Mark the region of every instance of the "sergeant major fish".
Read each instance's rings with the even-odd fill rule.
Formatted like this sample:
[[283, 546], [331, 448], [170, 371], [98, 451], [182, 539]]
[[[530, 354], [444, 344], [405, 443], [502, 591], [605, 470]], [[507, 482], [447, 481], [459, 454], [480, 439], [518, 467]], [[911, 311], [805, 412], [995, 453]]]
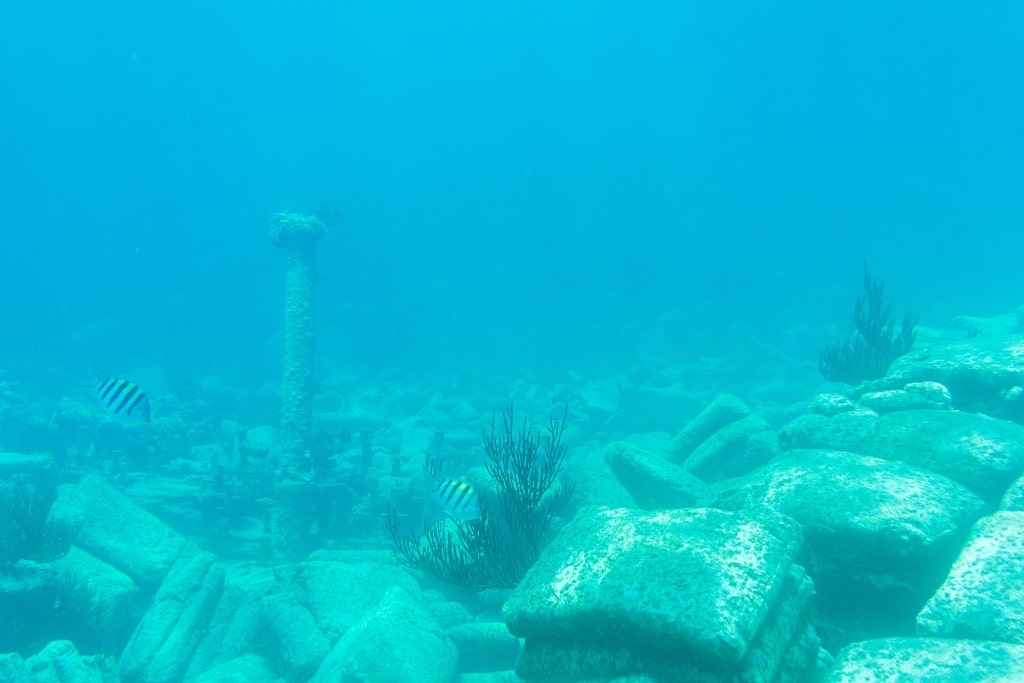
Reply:
[[150, 403], [147, 395], [139, 386], [130, 381], [114, 377], [108, 377], [99, 381], [95, 388], [95, 394], [105, 412], [110, 416], [126, 422], [150, 422]]
[[461, 520], [471, 520], [480, 518], [482, 514], [479, 496], [470, 484], [451, 478], [435, 478], [432, 488], [431, 495], [442, 507], [450, 518]]

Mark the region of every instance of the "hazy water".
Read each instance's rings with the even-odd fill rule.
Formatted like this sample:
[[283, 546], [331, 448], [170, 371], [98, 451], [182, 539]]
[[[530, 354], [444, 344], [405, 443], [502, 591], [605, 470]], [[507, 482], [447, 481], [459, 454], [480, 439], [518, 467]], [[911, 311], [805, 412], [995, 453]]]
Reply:
[[70, 375], [158, 366], [166, 373], [225, 373], [245, 384], [276, 380], [282, 312], [283, 257], [267, 240], [268, 218], [274, 210], [305, 210], [331, 198], [347, 217], [320, 245], [322, 357], [363, 374], [393, 367], [442, 373], [458, 369], [615, 372], [648, 351], [685, 360], [734, 345], [738, 327], [813, 363], [831, 325], [844, 330], [865, 259], [905, 306], [920, 312], [923, 324], [944, 324], [953, 313], [994, 315], [1024, 303], [1020, 274], [1024, 201], [1024, 50], [1024, 6], [1006, 1], [959, 8], [924, 2], [752, 6], [745, 2], [588, 3], [202, 2], [161, 3], [5, 2], [0, 17], [0, 365], [57, 368]]

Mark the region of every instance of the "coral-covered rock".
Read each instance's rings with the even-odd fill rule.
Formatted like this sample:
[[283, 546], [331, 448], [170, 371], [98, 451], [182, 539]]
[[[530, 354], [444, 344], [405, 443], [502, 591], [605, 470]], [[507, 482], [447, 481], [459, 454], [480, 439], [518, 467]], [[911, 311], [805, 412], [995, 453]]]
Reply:
[[[361, 561], [343, 552], [316, 551], [297, 566], [294, 585], [304, 603], [308, 606], [318, 626], [331, 644], [335, 643], [372, 608], [379, 602], [390, 587], [399, 586], [412, 595], [419, 595], [420, 589], [415, 580], [392, 560], [387, 563]], [[339, 599], [339, 595], [344, 595], [344, 600]]]
[[317, 625], [309, 609], [298, 601], [295, 595], [288, 593], [278, 593], [266, 597], [262, 602], [261, 613], [263, 622], [273, 635], [277, 643], [279, 655], [291, 680], [308, 680], [317, 670], [330, 648], [330, 644]]
[[911, 681], [1013, 683], [1024, 680], [1024, 646], [989, 641], [916, 638], [888, 638], [855, 643], [842, 649], [824, 683], [848, 683], [854, 681], [869, 683], [888, 681]]
[[77, 484], [61, 486], [52, 512], [56, 518], [66, 520], [77, 529], [75, 544], [131, 577], [142, 590], [150, 591], [158, 587], [178, 559], [195, 554], [198, 550], [180, 534], [118, 491], [103, 478], [96, 475], [85, 475]]
[[[806, 565], [818, 588], [818, 605], [828, 618], [849, 625], [866, 612], [873, 614], [874, 623], [861, 625], [869, 631], [897, 627], [912, 634], [915, 614], [940, 583], [972, 525], [985, 511], [985, 504], [968, 489], [947, 478], [902, 463], [838, 451], [796, 450], [785, 453], [736, 487], [722, 494], [716, 504], [730, 509], [767, 507], [797, 520], [804, 529]], [[841, 633], [835, 639], [849, 641]]]
[[693, 450], [683, 465], [703, 481], [711, 483], [742, 475], [767, 462], [779, 452], [777, 436], [764, 419], [756, 415], [749, 415], [724, 426], [712, 434]]
[[[662, 680], [732, 681], [744, 676], [771, 681], [786, 659], [802, 662], [805, 675], [817, 657], [817, 638], [797, 636], [809, 628], [803, 613], [814, 588], [802, 569], [793, 563], [800, 546], [800, 530], [793, 521], [773, 513], [758, 515], [709, 509], [642, 511], [624, 509], [588, 508], [580, 511], [552, 542], [506, 602], [502, 612], [511, 632], [527, 640], [516, 670], [526, 680], [572, 680], [646, 674]], [[798, 654], [788, 650], [793, 643], [801, 643]]]
[[670, 449], [668, 456], [670, 460], [679, 463], [683, 462], [697, 447], [718, 430], [735, 421], [750, 415], [750, 409], [738, 398], [730, 394], [723, 394], [717, 397], [683, 427], [676, 436]]
[[832, 449], [874, 456], [888, 460], [897, 460], [943, 475], [968, 487], [990, 504], [996, 504], [1009, 486], [1024, 470], [1024, 425], [976, 414], [944, 410], [905, 410], [881, 415], [863, 411], [850, 411], [831, 416], [807, 414], [793, 420], [779, 431], [780, 443], [784, 449], [809, 448]]
[[999, 512], [978, 521], [945, 581], [927, 603], [917, 618], [918, 632], [923, 635], [971, 639], [987, 639], [1024, 644], [1024, 512]]
[[650, 509], [685, 507], [694, 506], [706, 496], [706, 486], [686, 469], [658, 455], [623, 442], [615, 442], [608, 446], [604, 453], [604, 458], [618, 479], [641, 508]]
[[455, 676], [458, 654], [454, 645], [424, 606], [399, 585], [388, 589], [377, 605], [369, 610], [337, 643], [326, 658], [311, 683], [324, 683], [345, 680], [388, 681], [392, 683], [449, 683]]
[[192, 558], [179, 560], [171, 569], [135, 631], [121, 656], [120, 668], [122, 679], [128, 683], [175, 683], [181, 679], [214, 614], [217, 604], [223, 592], [225, 571], [212, 553], [202, 552]]

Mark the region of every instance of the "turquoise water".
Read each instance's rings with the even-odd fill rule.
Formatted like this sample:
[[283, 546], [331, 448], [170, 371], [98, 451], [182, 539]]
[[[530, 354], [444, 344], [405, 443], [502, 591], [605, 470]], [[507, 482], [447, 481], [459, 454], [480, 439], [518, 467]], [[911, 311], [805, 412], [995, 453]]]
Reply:
[[[954, 316], [986, 319], [1012, 313], [1024, 300], [1020, 274], [1024, 204], [1024, 51], [1024, 6], [1006, 2], [967, 8], [932, 3], [756, 6], [741, 2], [647, 3], [178, 2], [161, 5], [55, 2], [13, 4], [0, 14], [0, 384], [0, 452], [50, 454], [54, 482], [69, 485], [94, 474], [233, 570], [293, 563], [318, 550], [390, 553], [385, 505], [404, 503], [405, 529], [438, 519], [420, 461], [430, 449], [486, 492], [481, 430], [511, 400], [543, 428], [554, 403], [570, 408], [564, 481], [577, 482], [566, 519], [584, 504], [639, 504], [581, 476], [616, 440], [667, 453], [677, 432], [719, 394], [733, 393], [776, 433], [821, 392], [844, 390], [819, 375], [818, 351], [848, 334], [865, 262], [895, 298], [894, 317], [914, 311], [924, 332], [917, 348], [964, 336]], [[314, 214], [327, 201], [342, 215], [317, 244], [311, 475], [318, 485], [310, 507], [291, 507], [275, 486], [298, 475], [275, 460], [285, 338], [286, 254], [270, 242], [270, 221], [277, 211]], [[152, 424], [129, 428], [102, 415], [90, 388], [100, 377], [125, 377], [144, 389], [152, 402]], [[140, 592], [115, 633], [75, 643], [83, 653], [119, 656], [159, 585], [131, 576]], [[75, 636], [69, 615], [56, 612], [0, 647], [29, 657], [49, 641]], [[282, 508], [302, 519], [302, 539], [283, 549], [273, 542]], [[472, 614], [498, 620], [501, 601], [443, 593]], [[269, 655], [273, 676], [306, 681], [317, 666], [281, 662]], [[165, 680], [190, 680], [202, 673], [195, 664]], [[1021, 423], [1024, 414], [975, 407]], [[319, 624], [330, 647], [341, 635]], [[996, 325], [1007, 340], [1019, 330]]]

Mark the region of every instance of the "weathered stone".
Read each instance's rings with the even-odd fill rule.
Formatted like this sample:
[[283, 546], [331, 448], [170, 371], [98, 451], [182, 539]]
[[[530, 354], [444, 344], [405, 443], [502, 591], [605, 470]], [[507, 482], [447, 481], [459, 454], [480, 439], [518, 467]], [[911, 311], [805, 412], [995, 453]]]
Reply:
[[262, 620], [273, 634], [276, 640], [279, 652], [290, 679], [297, 680], [307, 680], [315, 673], [330, 649], [330, 644], [317, 625], [310, 611], [290, 593], [269, 595], [263, 599], [261, 608]]
[[1012, 324], [1000, 323], [992, 324], [980, 319], [974, 319], [973, 324], [978, 333], [972, 338], [953, 341], [937, 341], [921, 345], [910, 353], [896, 359], [888, 369], [887, 376], [873, 385], [875, 389], [900, 388], [911, 382], [936, 382], [948, 388], [954, 407], [959, 410], [978, 412], [1016, 421], [1024, 419], [1024, 403], [1012, 396], [1012, 389], [1024, 386], [1024, 335], [1013, 331]]
[[641, 508], [650, 509], [689, 507], [696, 505], [706, 494], [706, 486], [684, 468], [669, 461], [663, 457], [622, 442], [616, 442], [609, 445], [604, 453], [604, 458], [618, 479]]
[[572, 457], [565, 463], [564, 480], [576, 482], [576, 488], [563, 514], [570, 517], [574, 510], [587, 505], [604, 505], [612, 507], [637, 507], [638, 505], [629, 492], [616, 475], [604, 457], [605, 443], [588, 442], [585, 446], [574, 448]]
[[1004, 495], [1000, 503], [999, 508], [1006, 511], [1024, 511], [1024, 477], [1020, 477], [1009, 488]]
[[952, 400], [947, 388], [936, 382], [916, 382], [908, 384], [902, 389], [895, 389], [864, 393], [858, 398], [858, 405], [881, 414], [903, 410], [952, 410]]
[[808, 413], [830, 416], [849, 411], [855, 409], [856, 406], [853, 401], [843, 394], [828, 393], [817, 395], [808, 406], [807, 411]]
[[1009, 683], [1018, 683], [1024, 679], [1024, 646], [989, 641], [916, 638], [888, 638], [855, 643], [843, 648], [825, 679], [825, 683], [871, 683], [887, 681], [911, 681]]
[[784, 449], [811, 448], [833, 449], [901, 461], [948, 477], [970, 488], [987, 502], [994, 505], [1024, 469], [1024, 426], [978, 414], [935, 410], [907, 410], [881, 415], [857, 411], [842, 413], [831, 417], [808, 414], [791, 421], [780, 430], [780, 444]]
[[778, 453], [777, 437], [765, 420], [757, 415], [748, 415], [724, 426], [705, 439], [685, 460], [684, 466], [703, 481], [711, 483], [744, 474], [765, 463]]
[[193, 654], [184, 680], [195, 680], [198, 675], [247, 652], [257, 652], [266, 650], [269, 639], [265, 626], [261, 621], [261, 599], [273, 586], [275, 579], [275, 570], [268, 568], [260, 568], [226, 576], [224, 590], [207, 626], [205, 635]]
[[971, 639], [987, 639], [1024, 644], [1024, 512], [999, 512], [978, 521], [945, 581], [927, 603], [917, 618], [918, 633], [924, 635]]
[[866, 612], [875, 615], [876, 629], [902, 623], [905, 631], [913, 632], [913, 619], [923, 603], [939, 584], [974, 522], [984, 513], [985, 504], [968, 489], [944, 477], [897, 462], [837, 451], [797, 450], [787, 452], [731, 490], [723, 493], [715, 504], [730, 509], [760, 509], [766, 506], [801, 523], [806, 546], [805, 560], [818, 590], [818, 606], [825, 614], [843, 623]]
[[126, 497], [98, 475], [85, 475], [77, 484], [61, 486], [52, 513], [56, 518], [65, 520], [77, 528], [75, 544], [131, 577], [141, 589], [148, 591], [155, 589], [178, 559], [198, 551], [183, 536]]
[[394, 683], [450, 683], [455, 674], [458, 652], [441, 628], [422, 604], [401, 587], [393, 586], [387, 590], [377, 606], [373, 608], [340, 639], [331, 651], [310, 683], [325, 683], [353, 679]]
[[[303, 602], [308, 606], [320, 629], [331, 644], [336, 643], [350, 627], [362, 619], [366, 612], [377, 604], [391, 586], [400, 586], [411, 594], [418, 595], [420, 591], [418, 584], [408, 573], [394, 563], [351, 562], [351, 556], [331, 551], [316, 551], [297, 566], [296, 587], [300, 590]], [[341, 594], [345, 599], [338, 599]]]
[[677, 463], [681, 463], [702, 443], [715, 432], [730, 423], [743, 418], [750, 414], [749, 408], [738, 398], [730, 394], [722, 394], [716, 398], [682, 428], [676, 436], [668, 455], [669, 459]]
[[190, 559], [177, 562], [168, 574], [131, 638], [121, 657], [121, 677], [128, 683], [175, 683], [181, 679], [213, 615], [224, 588], [224, 570], [211, 553], [202, 552]]
[[805, 623], [802, 612], [814, 589], [801, 568], [792, 564], [800, 545], [800, 530], [790, 519], [770, 513], [757, 515], [709, 509], [644, 511], [590, 507], [581, 511], [547, 548], [504, 605], [503, 612], [511, 633], [527, 640], [516, 670], [526, 680], [570, 680], [642, 673], [684, 681], [686, 676], [707, 676], [703, 680], [732, 680], [712, 677], [715, 670], [729, 676], [758, 672], [768, 680], [784, 656], [777, 649], [785, 649]]

